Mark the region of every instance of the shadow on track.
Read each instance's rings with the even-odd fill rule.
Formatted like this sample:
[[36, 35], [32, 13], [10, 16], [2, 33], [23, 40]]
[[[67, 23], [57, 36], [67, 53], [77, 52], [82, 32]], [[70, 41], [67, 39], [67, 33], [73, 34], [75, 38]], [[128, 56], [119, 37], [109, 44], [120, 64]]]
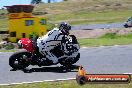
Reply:
[[[58, 67], [60, 66], [54, 67], [48, 67], [34, 68], [28, 69], [28, 68], [20, 70], [23, 71], [25, 73], [39, 72], [48, 72], [61, 73], [73, 72], [77, 72], [79, 67], [78, 65], [74, 65], [69, 68], [66, 68], [62, 66]], [[12, 69], [9, 71], [17, 71], [17, 69]]]

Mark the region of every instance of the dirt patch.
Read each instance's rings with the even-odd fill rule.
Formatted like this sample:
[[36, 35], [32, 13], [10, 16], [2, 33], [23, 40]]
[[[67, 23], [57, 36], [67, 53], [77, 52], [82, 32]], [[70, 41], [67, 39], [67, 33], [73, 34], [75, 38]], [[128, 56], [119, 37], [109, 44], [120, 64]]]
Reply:
[[96, 38], [101, 36], [107, 33], [115, 33], [119, 35], [123, 35], [132, 33], [132, 28], [116, 28], [112, 29], [100, 29], [86, 30], [71, 30], [70, 33], [72, 35], [74, 35], [78, 38]]

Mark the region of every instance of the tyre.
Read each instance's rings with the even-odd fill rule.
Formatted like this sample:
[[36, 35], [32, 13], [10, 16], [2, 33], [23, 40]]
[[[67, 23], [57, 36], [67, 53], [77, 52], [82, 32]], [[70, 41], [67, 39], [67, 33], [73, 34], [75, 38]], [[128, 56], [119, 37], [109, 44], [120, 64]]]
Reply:
[[80, 57], [80, 53], [78, 53], [78, 54], [75, 58], [74, 57], [73, 64], [77, 62], [78, 61]]
[[78, 61], [80, 57], [80, 53], [78, 53], [78, 55], [74, 58], [64, 58], [59, 60], [60, 64], [64, 66], [69, 67], [71, 66]]
[[77, 76], [76, 79], [77, 83], [81, 85], [84, 85], [87, 81], [87, 79], [83, 76]]
[[30, 58], [31, 57], [31, 53], [30, 53], [26, 51], [20, 51], [22, 52], [17, 52], [10, 56], [9, 61], [9, 65], [14, 69], [23, 69], [29, 66], [29, 61], [28, 63], [27, 58]]

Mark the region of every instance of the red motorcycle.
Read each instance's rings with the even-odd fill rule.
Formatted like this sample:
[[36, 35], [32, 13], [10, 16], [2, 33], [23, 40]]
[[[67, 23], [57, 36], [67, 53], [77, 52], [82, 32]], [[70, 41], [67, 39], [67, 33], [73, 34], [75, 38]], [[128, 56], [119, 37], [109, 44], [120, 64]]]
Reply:
[[[23, 69], [29, 66], [30, 65], [47, 66], [54, 65], [52, 61], [51, 60], [47, 58], [39, 52], [39, 48], [38, 48], [36, 43], [37, 41], [26, 38], [22, 38], [21, 41], [21, 45], [24, 50], [22, 51], [16, 52], [9, 57], [9, 65], [14, 69]], [[67, 52], [70, 52], [68, 53], [64, 52], [64, 50], [62, 48], [62, 45], [59, 45], [57, 46], [53, 49], [51, 51], [58, 59], [58, 63], [55, 64], [61, 63], [60, 64], [67, 67], [72, 65], [78, 61], [80, 57], [80, 55], [79, 51], [80, 47], [78, 42], [75, 36], [73, 35], [68, 35], [71, 36], [65, 39], [66, 41], [65, 46], [63, 46], [64, 47], [66, 48]]]

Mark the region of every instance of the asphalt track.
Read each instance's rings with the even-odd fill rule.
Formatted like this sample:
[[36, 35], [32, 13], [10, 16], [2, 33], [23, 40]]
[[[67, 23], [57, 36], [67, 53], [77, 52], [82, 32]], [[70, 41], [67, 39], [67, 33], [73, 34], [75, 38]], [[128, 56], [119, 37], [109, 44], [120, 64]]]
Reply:
[[[88, 73], [90, 74], [95, 73], [101, 73], [101, 74], [105, 73], [107, 74], [114, 73], [118, 74], [119, 73], [132, 73], [132, 45], [125, 45], [121, 46], [108, 46], [102, 47], [104, 46], [99, 47], [83, 48], [80, 49], [81, 56], [80, 60], [76, 63], [77, 67], [78, 65], [82, 65], [87, 72]], [[6, 84], [24, 82], [31, 82], [36, 81], [51, 80], [62, 79], [71, 78], [75, 78], [77, 71], [77, 69], [76, 68], [71, 71], [67, 72], [63, 71], [59, 66], [61, 65], [47, 67], [29, 66], [28, 69], [22, 70], [13, 71], [11, 67], [8, 64], [8, 60], [9, 56], [13, 53], [0, 53], [0, 84]]]
[[96, 24], [82, 25], [78, 25], [72, 26], [72, 30], [77, 30], [80, 29], [78, 30], [85, 29], [103, 29], [116, 28], [124, 28], [123, 24], [125, 23], [109, 23], [107, 24]]

